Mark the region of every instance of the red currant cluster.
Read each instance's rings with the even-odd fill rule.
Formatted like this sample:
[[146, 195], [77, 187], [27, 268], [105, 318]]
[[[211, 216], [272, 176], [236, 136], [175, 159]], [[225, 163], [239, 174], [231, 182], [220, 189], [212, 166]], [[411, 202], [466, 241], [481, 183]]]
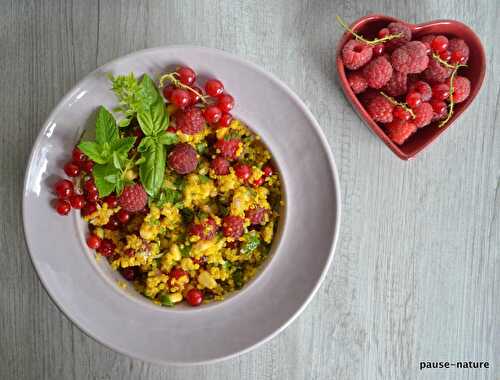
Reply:
[[161, 83], [167, 81], [171, 82], [163, 88], [163, 94], [166, 100], [178, 108], [182, 110], [192, 106], [198, 105], [203, 107], [203, 114], [206, 122], [212, 125], [220, 127], [226, 127], [232, 122], [232, 116], [230, 112], [233, 108], [235, 104], [234, 98], [229, 94], [224, 92], [224, 86], [222, 82], [216, 79], [210, 79], [206, 81], [204, 88], [206, 94], [204, 94], [202, 89], [195, 85], [196, 77], [196, 73], [191, 68], [183, 66], [178, 68], [175, 72], [162, 76]]
[[[57, 199], [55, 203], [55, 210], [61, 215], [66, 215], [70, 212], [71, 208], [77, 209], [81, 209], [85, 207], [87, 202], [96, 202], [98, 196], [96, 187], [94, 192], [96, 193], [83, 195], [76, 192], [72, 181], [65, 179], [60, 179], [55, 184], [54, 189]], [[72, 160], [64, 165], [64, 171], [67, 176], [73, 178], [78, 177], [83, 174], [86, 175], [92, 173], [93, 167], [93, 162], [76, 147], [72, 151]]]

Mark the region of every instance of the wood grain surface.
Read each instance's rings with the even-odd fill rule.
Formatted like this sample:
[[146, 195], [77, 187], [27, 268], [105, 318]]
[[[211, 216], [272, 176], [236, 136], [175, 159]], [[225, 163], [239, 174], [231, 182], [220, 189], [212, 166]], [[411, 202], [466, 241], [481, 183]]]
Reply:
[[[164, 1], [0, 0], [0, 110], [3, 120], [0, 131], [0, 379], [391, 379], [500, 379], [500, 117], [500, 65], [499, 32], [500, 6], [497, 0], [341, 1], [318, 0], [240, 1]], [[216, 364], [193, 367], [162, 367], [135, 360], [114, 352], [85, 335], [62, 314], [46, 294], [32, 267], [23, 237], [21, 211], [22, 184], [27, 157], [44, 120], [63, 95], [82, 77], [107, 61], [138, 49], [169, 44], [193, 44], [225, 49], [265, 68], [287, 83], [309, 106], [326, 134], [339, 169], [343, 201], [343, 215], [340, 238], [333, 265], [317, 295], [301, 317], [277, 337], [249, 354]], [[487, 76], [478, 98], [454, 126], [414, 161], [401, 162], [360, 121], [342, 95], [334, 69], [334, 49], [342, 30], [334, 23], [336, 13], [350, 21], [371, 12], [384, 13], [415, 22], [444, 18], [456, 19], [470, 25], [482, 38], [488, 59]], [[480, 370], [419, 370], [419, 361], [468, 360], [490, 361], [491, 368]]]

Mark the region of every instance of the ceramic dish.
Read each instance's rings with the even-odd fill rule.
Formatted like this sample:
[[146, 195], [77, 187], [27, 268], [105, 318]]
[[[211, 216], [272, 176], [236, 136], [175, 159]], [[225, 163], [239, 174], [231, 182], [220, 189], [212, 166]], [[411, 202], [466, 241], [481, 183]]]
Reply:
[[[23, 194], [23, 216], [26, 239], [33, 263], [43, 284], [54, 301], [67, 316], [86, 333], [107, 346], [125, 354], [144, 360], [161, 364], [192, 364], [219, 360], [247, 351], [281, 331], [301, 312], [317, 290], [331, 262], [338, 234], [340, 214], [340, 194], [337, 172], [329, 147], [316, 121], [296, 95], [277, 79], [255, 66], [221, 51], [203, 48], [178, 46], [156, 48], [137, 52], [108, 63], [86, 77], [61, 100], [44, 125], [36, 141], [28, 163]], [[188, 64], [203, 77], [221, 77], [239, 101], [235, 116], [246, 122], [263, 140], [270, 149], [279, 167], [282, 178], [286, 205], [279, 233], [271, 252], [271, 257], [256, 278], [225, 301], [194, 308], [163, 308], [149, 302], [131, 288], [123, 289], [117, 285], [119, 275], [111, 271], [105, 259], [97, 262], [85, 243], [86, 227], [77, 212], [63, 219], [56, 214], [51, 205], [53, 182], [62, 175], [62, 163], [68, 160], [71, 150], [97, 107], [102, 104], [111, 110], [116, 104], [105, 74], [146, 73], [156, 78], [168, 65]]]
[[374, 14], [360, 18], [350, 25], [351, 30], [368, 37], [372, 36], [379, 30], [392, 22], [399, 22], [408, 26], [412, 30], [412, 35], [416, 38], [429, 34], [442, 34], [463, 39], [470, 48], [470, 56], [466, 67], [460, 69], [460, 75], [467, 77], [471, 83], [470, 95], [465, 101], [456, 105], [454, 113], [450, 120], [441, 129], [434, 123], [421, 129], [400, 146], [391, 141], [380, 125], [375, 122], [370, 116], [350, 87], [347, 80], [343, 63], [341, 57], [341, 50], [345, 43], [353, 37], [346, 32], [338, 42], [336, 63], [341, 85], [347, 98], [360, 117], [367, 125], [400, 159], [407, 160], [414, 157], [454, 124], [455, 120], [468, 108], [480, 90], [485, 75], [486, 61], [484, 49], [478, 36], [467, 26], [455, 20], [436, 20], [419, 24], [412, 24], [386, 15]]

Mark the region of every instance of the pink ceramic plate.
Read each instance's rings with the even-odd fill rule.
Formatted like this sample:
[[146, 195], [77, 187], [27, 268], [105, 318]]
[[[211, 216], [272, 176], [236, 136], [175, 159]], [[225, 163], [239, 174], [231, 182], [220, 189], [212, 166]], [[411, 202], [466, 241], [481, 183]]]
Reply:
[[384, 15], [374, 14], [358, 19], [349, 27], [354, 31], [370, 39], [376, 36], [376, 32], [391, 22], [398, 22], [408, 25], [412, 32], [412, 40], [427, 34], [442, 34], [463, 39], [468, 45], [470, 49], [470, 56], [466, 67], [459, 70], [460, 75], [467, 77], [471, 83], [470, 96], [463, 102], [455, 105], [455, 111], [449, 122], [445, 126], [438, 128], [437, 123], [421, 128], [402, 145], [398, 145], [390, 140], [381, 126], [372, 119], [350, 87], [347, 80], [344, 66], [341, 57], [341, 49], [347, 41], [352, 38], [351, 34], [345, 33], [340, 40], [337, 47], [337, 56], [336, 63], [341, 85], [347, 98], [360, 116], [374, 133], [401, 159], [407, 160], [413, 157], [427, 146], [446, 130], [452, 126], [455, 121], [471, 104], [479, 91], [485, 75], [486, 61], [484, 49], [477, 35], [467, 26], [457, 21], [451, 20], [437, 20], [419, 24], [410, 24], [404, 21]]

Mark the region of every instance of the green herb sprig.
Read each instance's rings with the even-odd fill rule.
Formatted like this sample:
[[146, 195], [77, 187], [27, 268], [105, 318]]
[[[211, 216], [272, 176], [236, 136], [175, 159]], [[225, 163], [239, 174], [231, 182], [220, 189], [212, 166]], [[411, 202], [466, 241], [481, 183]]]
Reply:
[[382, 38], [376, 38], [372, 40], [368, 40], [359, 34], [353, 31], [341, 17], [337, 15], [336, 18], [337, 22], [347, 31], [355, 37], [355, 39], [361, 41], [366, 44], [372, 46], [384, 43], [391, 40], [399, 38], [402, 36], [402, 33], [390, 34]]
[[132, 137], [121, 138], [114, 117], [106, 108], [101, 106], [98, 111], [95, 128], [96, 128], [96, 136], [95, 141], [81, 141], [77, 147], [95, 163], [93, 170], [94, 181], [99, 193], [100, 197], [106, 196], [115, 191], [120, 194], [126, 183], [125, 173], [133, 166], [133, 160], [128, 158], [128, 153], [133, 146], [136, 138]]

